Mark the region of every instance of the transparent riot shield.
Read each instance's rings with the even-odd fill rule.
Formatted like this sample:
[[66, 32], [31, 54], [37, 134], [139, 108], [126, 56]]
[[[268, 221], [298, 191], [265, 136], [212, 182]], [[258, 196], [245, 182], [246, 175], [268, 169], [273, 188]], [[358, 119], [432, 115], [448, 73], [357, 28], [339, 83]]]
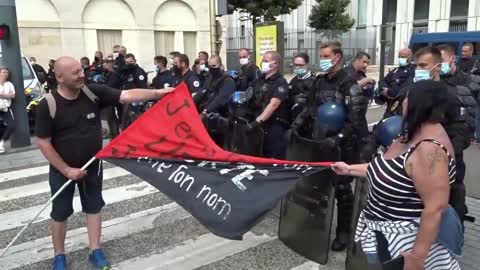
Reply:
[[[279, 226], [279, 239], [288, 247], [299, 254], [311, 260], [321, 264], [327, 264], [330, 247], [330, 242], [331, 228], [334, 209], [334, 183], [336, 175], [332, 170], [324, 170], [320, 172], [306, 177], [297, 183], [296, 187], [282, 200], [281, 206]], [[337, 161], [340, 157], [340, 151], [338, 147], [330, 148], [317, 142], [299, 137], [295, 131], [291, 136], [287, 153], [287, 159], [301, 161]]]
[[352, 227], [351, 232], [352, 232], [347, 250], [346, 266], [345, 270], [380, 270], [383, 268], [379, 265], [373, 265], [368, 263], [366, 256], [363, 251], [360, 245], [354, 242], [355, 233], [358, 219], [367, 199], [368, 189], [368, 182], [366, 178], [356, 178], [355, 185], [354, 200], [354, 204], [352, 222]]

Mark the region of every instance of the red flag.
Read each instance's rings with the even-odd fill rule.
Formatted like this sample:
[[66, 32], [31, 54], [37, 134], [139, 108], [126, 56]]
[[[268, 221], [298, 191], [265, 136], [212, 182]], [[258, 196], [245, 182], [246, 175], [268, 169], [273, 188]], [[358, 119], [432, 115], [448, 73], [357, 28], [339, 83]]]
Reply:
[[211, 139], [200, 118], [186, 85], [182, 83], [173, 93], [167, 95], [152, 108], [138, 119], [96, 155], [98, 159], [109, 158], [132, 158], [147, 157], [178, 160], [183, 160], [187, 159], [239, 163], [264, 164], [300, 164], [323, 167], [330, 166], [333, 162], [302, 162], [268, 159], [237, 154], [223, 150]]

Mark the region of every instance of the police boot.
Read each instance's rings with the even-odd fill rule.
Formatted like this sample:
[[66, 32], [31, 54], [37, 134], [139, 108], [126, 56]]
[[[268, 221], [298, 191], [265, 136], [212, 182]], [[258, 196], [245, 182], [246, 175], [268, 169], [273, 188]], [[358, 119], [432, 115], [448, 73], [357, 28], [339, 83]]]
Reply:
[[347, 248], [349, 239], [349, 233], [345, 232], [340, 232], [339, 234], [338, 232], [331, 246], [332, 251], [340, 252], [345, 250]]
[[342, 177], [339, 182], [335, 187], [335, 196], [337, 200], [337, 222], [336, 237], [333, 242], [331, 248], [332, 250], [337, 252], [345, 250], [347, 248], [350, 234], [352, 218], [353, 210], [353, 193], [352, 188], [350, 184], [351, 178], [349, 177]]

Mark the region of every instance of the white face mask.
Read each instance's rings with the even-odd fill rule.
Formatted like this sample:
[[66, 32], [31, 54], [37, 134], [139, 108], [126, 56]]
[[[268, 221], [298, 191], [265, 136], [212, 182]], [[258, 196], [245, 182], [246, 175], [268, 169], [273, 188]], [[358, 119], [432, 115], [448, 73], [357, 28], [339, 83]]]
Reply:
[[264, 62], [263, 64], [262, 62], [262, 66], [261, 69], [262, 73], [267, 73], [273, 69], [270, 67], [270, 63], [268, 63]]
[[118, 58], [119, 54], [120, 53], [113, 53], [113, 57], [114, 59]]
[[201, 71], [207, 71], [208, 73], [209, 70], [206, 66], [205, 64], [202, 64], [199, 66]]
[[247, 65], [249, 62], [249, 58], [240, 58], [239, 61], [241, 65]]

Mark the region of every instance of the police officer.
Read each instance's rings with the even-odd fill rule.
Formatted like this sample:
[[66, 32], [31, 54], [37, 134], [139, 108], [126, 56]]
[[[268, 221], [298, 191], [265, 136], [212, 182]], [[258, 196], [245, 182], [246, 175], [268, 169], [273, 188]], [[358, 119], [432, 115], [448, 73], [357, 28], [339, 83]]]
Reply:
[[209, 75], [205, 83], [205, 88], [202, 92], [197, 94], [194, 99], [202, 98], [196, 102], [197, 108], [201, 113], [202, 120], [205, 124], [210, 135], [217, 145], [223, 146], [225, 142], [225, 137], [227, 130], [228, 118], [228, 106], [229, 100], [235, 91], [235, 83], [231, 77], [226, 74], [223, 69], [222, 59], [218, 55], [213, 55], [208, 62]]
[[[358, 150], [356, 146], [360, 144], [358, 140], [368, 133], [368, 128], [365, 116], [369, 101], [368, 97], [364, 96], [362, 90], [355, 79], [348, 75], [346, 71], [342, 69], [343, 51], [339, 42], [328, 42], [321, 45], [320, 50], [320, 67], [325, 74], [317, 76], [310, 95], [308, 99], [308, 106], [296, 119], [292, 125], [292, 128], [297, 130], [303, 126], [308, 125], [308, 119], [313, 119], [317, 108], [328, 102], [335, 102], [340, 104], [346, 108], [348, 117], [339, 133], [326, 138], [321, 139], [328, 141], [332, 147], [340, 147], [342, 160], [358, 161], [359, 157]], [[337, 200], [337, 223], [336, 238], [332, 244], [332, 250], [337, 251], [343, 251], [347, 246], [351, 229], [353, 205], [353, 194], [351, 184], [353, 178], [349, 177], [336, 178], [335, 189], [335, 196]], [[320, 139], [316, 135], [313, 139]], [[311, 133], [317, 133], [314, 129]]]
[[237, 86], [237, 90], [241, 91], [245, 91], [249, 87], [253, 86], [255, 81], [259, 78], [261, 74], [259, 69], [253, 62], [251, 58], [249, 50], [245, 48], [240, 49], [238, 54], [239, 60], [241, 66], [239, 75], [237, 81], [236, 80]]
[[200, 110], [208, 114], [211, 113], [217, 113], [225, 117], [227, 116], [228, 107], [227, 106], [230, 98], [236, 89], [235, 83], [231, 77], [225, 74], [223, 66], [221, 56], [214, 55], [210, 57], [208, 63], [209, 75], [205, 84], [206, 94], [205, 103], [204, 101], [205, 106]]
[[379, 81], [378, 95], [375, 101], [379, 104], [387, 103], [387, 107], [384, 116], [386, 118], [392, 115], [392, 110], [395, 111], [400, 104], [396, 102], [396, 97], [403, 88], [407, 87], [413, 83], [413, 79], [415, 75], [415, 66], [412, 62], [412, 51], [408, 48], [404, 48], [399, 51], [398, 59], [398, 63], [399, 67], [392, 70], [387, 74], [385, 78]]
[[[119, 133], [120, 127], [120, 121], [115, 110], [119, 109], [118, 114], [121, 117], [123, 112], [121, 110], [124, 108], [119, 104], [116, 106], [111, 106], [107, 107], [102, 110], [102, 119], [106, 120], [108, 124], [110, 136], [113, 140]], [[105, 84], [113, 88], [117, 89], [121, 89], [123, 85], [123, 80], [119, 73], [114, 68], [115, 64], [114, 60], [105, 60], [103, 64], [103, 75], [105, 78]]]
[[357, 84], [362, 88], [366, 96], [373, 96], [374, 89], [376, 82], [375, 80], [366, 76], [366, 72], [371, 58], [369, 54], [361, 51], [356, 54], [350, 66], [346, 67], [346, 72], [353, 78], [357, 80]]
[[156, 75], [152, 82], [154, 88], [158, 89], [162, 89], [173, 85], [174, 83], [174, 75], [171, 71], [167, 69], [167, 58], [163, 56], [158, 56], [154, 58], [154, 60], [156, 68]]
[[209, 75], [209, 69], [208, 65], [209, 61], [209, 55], [208, 53], [204, 51], [200, 51], [198, 54], [199, 66], [199, 72], [200, 70], [199, 76], [202, 85], [204, 84], [207, 79], [207, 78]]
[[[148, 82], [147, 73], [141, 67], [137, 65], [135, 56], [129, 53], [125, 55], [125, 65], [122, 70], [118, 71], [122, 77], [123, 84], [122, 86], [122, 90], [127, 90], [137, 88], [148, 88]], [[134, 119], [140, 111], [140, 103], [132, 103], [127, 106], [123, 106], [122, 123], [122, 128], [125, 129]]]
[[[438, 81], [443, 80], [447, 85], [449, 97], [444, 120], [442, 124], [446, 131], [454, 147], [457, 171], [457, 179], [452, 186], [450, 192], [450, 203], [457, 212], [462, 223], [466, 217], [467, 209], [465, 203], [466, 190], [463, 181], [465, 170], [465, 165], [463, 161], [463, 152], [470, 144], [470, 140], [472, 133], [466, 122], [471, 122], [469, 110], [469, 105], [471, 101], [468, 95], [468, 88], [454, 84], [456, 77], [451, 75], [453, 65], [454, 73], [458, 76], [463, 76], [453, 62], [451, 62], [452, 54], [446, 52], [451, 50], [441, 47], [444, 51], [445, 61], [445, 65], [442, 64], [443, 60], [441, 51], [437, 48], [433, 47], [425, 47], [416, 52], [415, 58], [416, 66], [414, 82], [425, 80], [431, 80]], [[401, 103], [408, 92], [409, 88], [408, 86], [399, 93], [398, 99]], [[397, 109], [395, 113], [401, 116], [401, 110]], [[444, 74], [440, 73], [450, 73], [450, 75]]]
[[451, 46], [446, 44], [438, 47], [441, 53], [442, 59], [442, 63], [440, 71], [440, 79], [445, 82], [452, 92], [456, 91], [456, 95], [461, 107], [460, 110], [460, 116], [465, 122], [467, 128], [464, 133], [460, 132], [455, 136], [456, 140], [452, 142], [455, 148], [455, 156], [457, 172], [456, 180], [451, 189], [451, 203], [456, 210], [462, 221], [465, 220], [465, 216], [468, 211], [465, 204], [465, 190], [464, 179], [466, 170], [466, 166], [463, 157], [463, 151], [470, 146], [471, 141], [474, 136], [475, 130], [476, 102], [471, 90], [472, 83], [469, 75], [465, 73], [455, 64], [456, 60], [455, 49]]
[[462, 48], [462, 56], [458, 61], [458, 66], [463, 72], [467, 73], [471, 73], [471, 72], [475, 65], [475, 58], [473, 58], [474, 46], [472, 43], [465, 43]]
[[86, 82], [84, 83], [93, 83], [93, 77], [94, 73], [91, 64], [90, 66], [90, 61], [88, 57], [82, 57], [80, 60], [81, 66], [85, 75], [84, 81]]
[[260, 78], [254, 82], [254, 111], [256, 115], [256, 119], [249, 124], [249, 128], [253, 130], [260, 125], [264, 129], [264, 135], [263, 156], [270, 158], [284, 159], [286, 154], [287, 143], [285, 139], [285, 134], [289, 126], [289, 110], [287, 106], [288, 92], [288, 84], [279, 71], [281, 64], [281, 57], [279, 53], [275, 51], [269, 51], [263, 54], [262, 70], [262, 74]]
[[308, 54], [304, 53], [300, 53], [295, 56], [293, 60], [293, 71], [296, 76], [290, 81], [289, 86], [289, 99], [290, 103], [289, 106], [291, 113], [291, 117], [294, 118], [305, 108], [306, 104], [307, 98], [310, 92], [316, 77], [314, 73], [310, 71], [309, 62], [309, 58]]
[[190, 70], [189, 66], [190, 64], [188, 56], [184, 54], [180, 54], [174, 57], [174, 63], [172, 69], [175, 75], [173, 87], [175, 87], [184, 82], [186, 83], [189, 90], [192, 95], [202, 90], [201, 83], [199, 78], [194, 72]]

